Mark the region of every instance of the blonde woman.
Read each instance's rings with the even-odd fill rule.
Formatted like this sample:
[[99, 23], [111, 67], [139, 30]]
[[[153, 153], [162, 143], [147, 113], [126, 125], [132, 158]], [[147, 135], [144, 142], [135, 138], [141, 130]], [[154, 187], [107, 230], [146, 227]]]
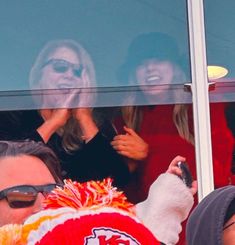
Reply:
[[[64, 175], [63, 178], [71, 178], [74, 180], [82, 181], [102, 179], [105, 177], [112, 177], [117, 186], [123, 186], [128, 182], [129, 176], [129, 172], [128, 168], [120, 155], [112, 148], [108, 139], [98, 128], [92, 113], [92, 109], [95, 99], [96, 82], [94, 65], [87, 51], [78, 43], [73, 40], [55, 40], [47, 43], [40, 52], [30, 72], [30, 86], [32, 91], [32, 95], [40, 110], [36, 112], [23, 112], [20, 116], [20, 124], [24, 127], [24, 122], [26, 122], [30, 129], [35, 129], [35, 132], [29, 134], [25, 133], [24, 137], [30, 138], [38, 141], [42, 141], [53, 149], [60, 159]], [[18, 131], [28, 131], [19, 127]]]
[[[154, 32], [150, 33], [142, 34], [133, 40], [128, 50], [126, 61], [120, 69], [120, 78], [124, 82], [131, 84], [138, 84], [143, 97], [143, 101], [138, 101], [133, 98], [133, 103], [146, 104], [142, 106], [128, 106], [121, 109], [122, 118], [116, 119], [115, 122], [119, 135], [115, 137], [111, 143], [114, 149], [120, 154], [126, 157], [130, 167], [136, 176], [135, 182], [130, 189], [129, 196], [133, 201], [138, 202], [146, 198], [149, 187], [157, 176], [167, 168], [167, 164], [175, 155], [179, 154], [186, 157], [194, 178], [196, 178], [196, 170], [194, 140], [192, 107], [191, 104], [172, 104], [172, 101], [164, 104], [162, 103], [170, 90], [172, 84], [185, 84], [186, 78], [181, 61], [181, 56], [175, 40], [167, 34]], [[231, 133], [227, 127], [224, 112], [224, 105], [221, 103], [211, 104], [211, 118], [214, 170], [216, 187], [230, 183], [231, 154], [233, 146], [233, 139]], [[162, 89], [164, 86], [165, 92]]]

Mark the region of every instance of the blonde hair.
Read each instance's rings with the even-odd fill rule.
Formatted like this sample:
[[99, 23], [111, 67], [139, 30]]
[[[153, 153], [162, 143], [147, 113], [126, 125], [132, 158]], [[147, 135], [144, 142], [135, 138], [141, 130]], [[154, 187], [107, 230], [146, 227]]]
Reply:
[[[85, 70], [89, 81], [87, 85], [91, 87], [93, 92], [88, 93], [86, 96], [86, 101], [91, 105], [95, 100], [96, 92], [95, 94], [96, 88], [96, 78], [94, 65], [92, 59], [88, 53], [82, 45], [73, 40], [65, 39], [63, 40], [53, 40], [48, 42], [43, 48], [40, 52], [35, 61], [31, 69], [29, 76], [29, 83], [32, 90], [38, 89], [43, 90], [41, 86], [40, 82], [42, 75], [42, 68], [44, 64], [48, 61], [48, 57], [59, 48], [66, 47], [72, 50], [76, 53], [80, 60], [81, 64]], [[67, 152], [71, 152], [78, 149], [82, 146], [83, 141], [82, 134], [79, 124], [76, 119], [70, 118], [67, 122], [63, 127], [59, 129], [57, 133], [62, 137], [62, 146]], [[44, 90], [40, 96], [33, 96], [39, 108], [42, 103]], [[83, 101], [80, 102], [83, 103]]]
[[[174, 106], [172, 118], [173, 121], [181, 138], [185, 139], [188, 142], [194, 145], [194, 137], [191, 133], [189, 128], [188, 115], [188, 105], [186, 104], [175, 104]], [[127, 126], [139, 132], [141, 124], [143, 119], [143, 115], [142, 106], [125, 106], [121, 108], [121, 113], [124, 121]], [[172, 83], [182, 83], [186, 81], [186, 77], [182, 70], [181, 70], [179, 66], [173, 63], [174, 71], [174, 75]], [[130, 80], [133, 80], [133, 72], [129, 77]]]
[[[174, 123], [181, 138], [185, 139], [185, 140], [194, 145], [194, 137], [190, 132], [188, 120], [188, 105], [184, 104], [177, 104], [174, 106], [172, 118]], [[124, 106], [126, 107], [122, 107], [121, 111], [123, 119], [126, 125], [131, 128], [138, 132], [140, 131], [140, 126], [142, 122], [143, 118], [142, 106]]]
[[194, 137], [191, 133], [189, 128], [188, 115], [188, 105], [184, 104], [177, 104], [174, 106], [173, 113], [173, 121], [181, 138], [185, 139], [185, 140], [194, 145]]
[[62, 145], [65, 151], [69, 153], [79, 149], [82, 146], [83, 142], [82, 133], [79, 124], [76, 119], [72, 118], [69, 118], [65, 125], [61, 128], [58, 130], [58, 134], [62, 137]]

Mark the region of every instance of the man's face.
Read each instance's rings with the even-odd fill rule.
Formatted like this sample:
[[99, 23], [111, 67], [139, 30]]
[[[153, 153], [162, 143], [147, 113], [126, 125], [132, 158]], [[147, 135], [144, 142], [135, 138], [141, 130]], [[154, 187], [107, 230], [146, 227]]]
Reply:
[[[32, 156], [22, 155], [15, 157], [8, 157], [0, 158], [0, 191], [7, 188], [20, 185], [37, 185], [52, 184], [56, 182], [53, 177], [44, 163], [38, 158]], [[26, 218], [32, 214], [41, 210], [44, 197], [41, 193], [38, 193], [37, 198], [35, 202], [32, 206], [23, 208], [11, 208], [5, 198], [0, 201], [0, 226], [12, 223], [17, 224], [21, 224]]]
[[226, 245], [230, 245], [231, 243], [231, 245], [235, 244], [235, 215], [233, 215], [227, 222], [224, 226], [223, 235], [223, 244]]

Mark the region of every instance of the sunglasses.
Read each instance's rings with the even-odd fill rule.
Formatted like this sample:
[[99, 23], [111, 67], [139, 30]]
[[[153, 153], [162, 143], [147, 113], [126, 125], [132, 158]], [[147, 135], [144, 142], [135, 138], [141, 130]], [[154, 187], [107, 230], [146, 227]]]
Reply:
[[233, 222], [229, 224], [223, 228], [223, 232], [225, 230], [234, 224], [235, 224], [235, 222]]
[[78, 65], [74, 64], [62, 59], [49, 59], [42, 67], [42, 68], [48, 65], [52, 65], [54, 72], [59, 73], [66, 73], [71, 67], [74, 76], [78, 78], [80, 78], [82, 73], [83, 68], [82, 65]]
[[45, 197], [46, 196], [54, 189], [58, 186], [62, 187], [64, 185], [56, 184], [49, 184], [45, 185], [39, 185], [35, 186], [31, 185], [23, 185], [11, 187], [0, 191], [0, 200], [4, 199], [5, 198], [11, 208], [24, 208], [32, 206], [35, 202], [37, 198], [38, 193], [42, 193]]

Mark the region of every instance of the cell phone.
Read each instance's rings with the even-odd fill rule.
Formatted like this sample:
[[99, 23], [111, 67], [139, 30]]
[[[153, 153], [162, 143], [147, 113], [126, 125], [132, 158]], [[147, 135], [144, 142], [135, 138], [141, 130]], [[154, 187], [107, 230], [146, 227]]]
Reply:
[[178, 166], [182, 171], [182, 175], [181, 178], [187, 187], [191, 188], [192, 186], [193, 178], [188, 166], [189, 165], [185, 162], [180, 162], [179, 161]]
[[103, 135], [110, 141], [112, 141], [115, 136], [117, 135], [117, 131], [115, 127], [112, 123], [107, 120], [105, 120], [101, 126], [99, 128]]

